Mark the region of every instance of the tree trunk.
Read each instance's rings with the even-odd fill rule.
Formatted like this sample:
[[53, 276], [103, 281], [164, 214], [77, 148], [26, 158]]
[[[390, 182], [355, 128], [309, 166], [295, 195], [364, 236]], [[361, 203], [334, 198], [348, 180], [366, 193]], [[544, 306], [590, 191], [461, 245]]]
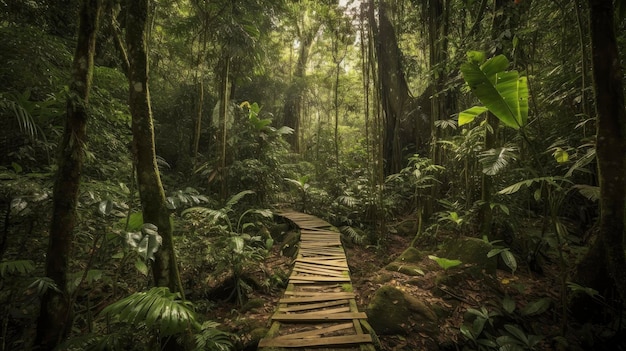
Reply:
[[[596, 148], [600, 190], [600, 213], [598, 238], [578, 267], [576, 283], [594, 288], [603, 288], [591, 285], [598, 282], [594, 277], [603, 276], [606, 269], [622, 301], [626, 301], [626, 258], [624, 254], [624, 227], [626, 204], [626, 111], [624, 102], [623, 77], [614, 26], [614, 9], [612, 0], [588, 0], [590, 8], [590, 30], [591, 34], [593, 78], [597, 117]], [[599, 264], [596, 259], [598, 250], [603, 250], [607, 265]], [[592, 266], [595, 270], [584, 269]]]
[[230, 59], [225, 52], [223, 58], [222, 58], [220, 67], [221, 71], [220, 76], [220, 90], [219, 94], [220, 98], [219, 109], [219, 126], [220, 130], [219, 134], [220, 156], [219, 155], [220, 163], [220, 196], [221, 200], [225, 200], [227, 197], [227, 161], [226, 159], [228, 123], [227, 119], [229, 99], [228, 79], [230, 67]]
[[127, 42], [130, 66], [129, 77], [129, 104], [132, 117], [132, 129], [138, 185], [143, 212], [144, 222], [156, 225], [162, 238], [161, 248], [157, 251], [152, 268], [155, 285], [167, 287], [172, 291], [183, 293], [180, 283], [180, 279], [174, 251], [170, 216], [166, 206], [165, 197], [156, 160], [153, 124], [148, 84], [148, 65], [146, 35], [146, 24], [149, 0], [127, 0]]
[[415, 102], [410, 93], [401, 62], [401, 52], [398, 45], [396, 32], [392, 23], [389, 5], [384, 1], [380, 1], [378, 10], [379, 20], [379, 28], [375, 28], [375, 23], [370, 22], [376, 43], [378, 63], [379, 84], [384, 114], [383, 149], [385, 164], [385, 175], [396, 173], [404, 166], [405, 156], [403, 152], [407, 147], [415, 143], [413, 152], [427, 149], [428, 140], [430, 136], [430, 126], [428, 121], [422, 124], [414, 110]]
[[87, 106], [92, 76], [96, 37], [101, 5], [100, 0], [85, 0], [81, 2], [78, 38], [72, 68], [72, 81], [67, 102], [67, 116], [58, 161], [58, 168], [53, 193], [53, 209], [46, 263], [46, 276], [54, 281], [59, 291], [49, 289], [43, 296], [37, 326], [36, 342], [40, 350], [53, 350], [72, 328], [72, 310], [67, 289], [67, 277], [73, 232], [76, 224], [76, 211], [86, 138], [86, 127], [88, 115]]
[[294, 152], [299, 152], [300, 148], [299, 142], [300, 130], [300, 116], [303, 98], [306, 86], [305, 82], [306, 74], [306, 68], [311, 48], [320, 25], [319, 22], [310, 28], [303, 28], [300, 32], [299, 38], [300, 44], [298, 57], [293, 76], [293, 80], [287, 91], [283, 112], [283, 125], [291, 128], [295, 131], [291, 134], [286, 136], [286, 139], [291, 146]]

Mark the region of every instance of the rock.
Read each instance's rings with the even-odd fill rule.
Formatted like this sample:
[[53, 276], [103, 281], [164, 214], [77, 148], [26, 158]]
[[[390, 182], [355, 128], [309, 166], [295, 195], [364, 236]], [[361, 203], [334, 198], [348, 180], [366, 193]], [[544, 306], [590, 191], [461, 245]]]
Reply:
[[424, 255], [420, 251], [413, 247], [409, 247], [397, 258], [392, 262], [385, 267], [389, 271], [396, 271], [411, 276], [424, 275], [424, 271], [421, 267], [417, 265], [422, 259]]
[[446, 242], [437, 253], [437, 257], [460, 260], [462, 264], [471, 265], [468, 270], [472, 276], [479, 277], [484, 272], [491, 275], [495, 275], [497, 267], [497, 257], [487, 257], [488, 252], [493, 248], [492, 245], [480, 239], [476, 238], [463, 237]]
[[409, 295], [394, 287], [386, 285], [380, 288], [375, 294], [367, 308], [366, 312], [368, 316], [368, 320], [374, 330], [380, 335], [390, 335], [399, 334], [406, 335], [415, 331], [421, 331], [431, 333], [437, 333], [438, 329], [437, 323], [438, 319], [436, 314], [426, 303], [413, 296]]

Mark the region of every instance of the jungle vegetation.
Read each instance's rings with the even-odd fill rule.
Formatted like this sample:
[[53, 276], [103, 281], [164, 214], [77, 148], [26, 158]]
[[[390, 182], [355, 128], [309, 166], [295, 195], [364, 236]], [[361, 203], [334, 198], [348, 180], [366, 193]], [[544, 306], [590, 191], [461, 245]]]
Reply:
[[[282, 291], [285, 275], [257, 271], [277, 251], [271, 210], [290, 208], [320, 216], [343, 230], [346, 241], [387, 258], [401, 253], [389, 249], [392, 235], [406, 236], [410, 247], [436, 246], [449, 237], [473, 237], [499, 243], [496, 252], [510, 270], [544, 275], [550, 265], [559, 294], [536, 308], [548, 311], [558, 331], [545, 335], [530, 319], [515, 319], [508, 333], [542, 337], [508, 344], [497, 336], [480, 332], [493, 315], [479, 315], [479, 334], [459, 325], [454, 347], [467, 350], [612, 349], [624, 340], [623, 310], [626, 297], [626, 259], [624, 248], [626, 192], [626, 118], [623, 65], [626, 51], [626, 2], [619, 0], [339, 0], [46, 0], [0, 1], [0, 341], [0, 350], [107, 349], [227, 350], [251, 347], [237, 331], [219, 324], [212, 311], [224, 299], [240, 310], [254, 291]], [[220, 281], [221, 295], [208, 288], [208, 279]]]

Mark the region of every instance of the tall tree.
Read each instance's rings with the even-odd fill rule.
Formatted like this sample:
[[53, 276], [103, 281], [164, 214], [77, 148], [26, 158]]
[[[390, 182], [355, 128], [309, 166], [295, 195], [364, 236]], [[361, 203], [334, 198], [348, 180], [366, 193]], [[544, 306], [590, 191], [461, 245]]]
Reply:
[[306, 90], [306, 68], [309, 58], [310, 52], [321, 23], [315, 16], [315, 11], [307, 6], [310, 3], [306, 1], [295, 8], [301, 10], [293, 15], [296, 15], [295, 23], [298, 45], [298, 56], [294, 70], [291, 83], [287, 90], [283, 112], [283, 124], [288, 127], [292, 128], [294, 131], [291, 135], [287, 136], [287, 140], [290, 144], [295, 152], [299, 152], [300, 147], [299, 143], [301, 111], [302, 107], [303, 95]]
[[369, 20], [373, 32], [377, 52], [379, 84], [384, 115], [383, 148], [385, 163], [385, 174], [397, 173], [404, 166], [404, 156], [403, 151], [413, 143], [414, 151], [422, 149], [427, 145], [430, 134], [429, 122], [421, 123], [421, 119], [416, 118], [416, 101], [412, 96], [406, 78], [402, 62], [402, 53], [398, 44], [398, 37], [393, 22], [393, 10], [388, 1], [380, 0], [378, 8], [378, 28], [376, 28], [376, 21]]
[[76, 221], [76, 210], [87, 135], [86, 127], [88, 116], [87, 105], [91, 86], [96, 38], [101, 5], [100, 0], [83, 0], [81, 4], [77, 44], [72, 65], [72, 79], [68, 99], [64, 133], [61, 141], [56, 178], [53, 193], [53, 209], [46, 263], [46, 276], [56, 284], [57, 289], [48, 289], [42, 298], [40, 313], [37, 324], [36, 343], [41, 350], [53, 350], [72, 328], [72, 307], [69, 299], [67, 277], [71, 247]]
[[161, 181], [156, 159], [153, 122], [148, 81], [147, 26], [149, 0], [127, 0], [126, 40], [128, 49], [129, 67], [129, 104], [132, 117], [133, 151], [136, 164], [137, 178], [144, 222], [156, 225], [162, 238], [162, 245], [156, 254], [152, 269], [155, 285], [167, 287], [173, 291], [183, 292], [180, 283], [180, 278], [173, 244], [172, 229], [169, 212], [166, 206], [166, 201], [163, 187]]
[[[593, 82], [597, 112], [596, 150], [598, 166], [598, 179], [600, 187], [600, 212], [598, 237], [586, 256], [579, 265], [576, 280], [580, 284], [605, 292], [612, 287], [616, 288], [623, 302], [626, 298], [626, 258], [624, 254], [624, 246], [626, 199], [626, 109], [624, 99], [623, 74], [620, 64], [620, 58], [615, 33], [613, 0], [588, 0], [590, 11], [590, 28], [592, 47]], [[577, 307], [589, 307], [588, 303]], [[608, 276], [612, 279], [602, 279]]]

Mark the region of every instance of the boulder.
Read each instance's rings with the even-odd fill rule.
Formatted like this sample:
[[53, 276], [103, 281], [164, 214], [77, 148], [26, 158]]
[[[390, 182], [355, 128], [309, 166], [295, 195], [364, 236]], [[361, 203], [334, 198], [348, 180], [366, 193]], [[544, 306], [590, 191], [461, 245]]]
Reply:
[[444, 243], [436, 255], [443, 258], [459, 260], [465, 265], [471, 265], [467, 268], [470, 275], [477, 277], [484, 272], [491, 275], [495, 275], [498, 263], [497, 257], [487, 257], [488, 252], [493, 248], [491, 244], [481, 239], [466, 237], [461, 237]]
[[377, 290], [366, 310], [368, 316], [368, 320], [374, 330], [380, 335], [394, 335], [398, 334], [405, 335], [418, 331], [433, 333], [437, 333], [438, 329], [437, 320], [437, 316], [430, 306], [421, 300], [402, 291], [392, 286], [386, 285]]

